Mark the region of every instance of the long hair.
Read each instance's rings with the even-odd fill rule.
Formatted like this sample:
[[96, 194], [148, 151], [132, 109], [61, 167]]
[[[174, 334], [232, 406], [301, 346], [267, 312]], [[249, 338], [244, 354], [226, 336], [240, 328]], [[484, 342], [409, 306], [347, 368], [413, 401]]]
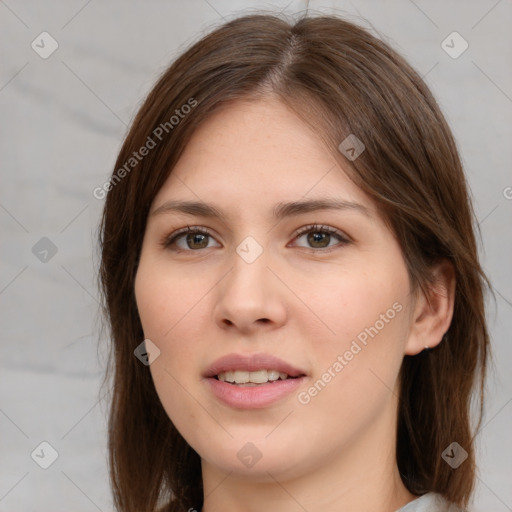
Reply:
[[[115, 505], [122, 512], [180, 511], [203, 504], [200, 458], [177, 431], [159, 401], [148, 367], [134, 357], [134, 349], [144, 340], [135, 300], [134, 284], [149, 207], [197, 128], [225, 103], [241, 99], [262, 99], [272, 94], [289, 107], [323, 139], [334, 159], [342, 164], [351, 179], [373, 199], [400, 244], [413, 288], [428, 294], [433, 285], [432, 264], [442, 257], [452, 262], [457, 277], [452, 323], [442, 342], [432, 350], [404, 358], [400, 373], [400, 396], [397, 420], [397, 463], [404, 485], [416, 496], [433, 490], [460, 506], [467, 506], [475, 483], [475, 446], [471, 420], [471, 400], [478, 390], [478, 428], [482, 422], [486, 367], [490, 351], [483, 296], [490, 285], [479, 263], [475, 238], [477, 226], [464, 173], [453, 136], [432, 94], [418, 74], [390, 46], [361, 27], [334, 16], [305, 17], [290, 23], [282, 16], [262, 15], [244, 16], [221, 25], [191, 46], [163, 73], [140, 108], [123, 143], [109, 182], [97, 194], [107, 194], [100, 229], [101, 265], [99, 278], [112, 341], [110, 359], [112, 398], [109, 421], [109, 466]], [[441, 456], [453, 441], [467, 451], [467, 459], [455, 470]], [[365, 149], [357, 159], [348, 158], [338, 147], [349, 135], [364, 143]]]

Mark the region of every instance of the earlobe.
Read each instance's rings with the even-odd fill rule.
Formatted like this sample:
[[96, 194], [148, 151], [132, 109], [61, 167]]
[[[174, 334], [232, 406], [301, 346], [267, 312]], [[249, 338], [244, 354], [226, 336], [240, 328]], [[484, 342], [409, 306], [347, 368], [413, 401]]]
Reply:
[[409, 336], [405, 351], [406, 355], [415, 355], [427, 348], [431, 349], [437, 346], [443, 339], [444, 334], [448, 331], [453, 315], [456, 282], [453, 264], [446, 258], [436, 263], [433, 269], [434, 282], [428, 290], [428, 297], [424, 293], [419, 292], [416, 302]]

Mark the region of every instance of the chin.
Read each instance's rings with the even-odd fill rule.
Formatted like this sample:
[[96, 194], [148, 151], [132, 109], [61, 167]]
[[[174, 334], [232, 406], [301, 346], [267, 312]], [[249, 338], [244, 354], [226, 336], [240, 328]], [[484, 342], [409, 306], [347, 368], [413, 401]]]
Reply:
[[280, 480], [290, 479], [298, 476], [303, 473], [303, 461], [309, 457], [305, 454], [302, 458], [298, 455], [296, 450], [278, 450], [267, 443], [266, 448], [258, 448], [259, 444], [248, 441], [241, 443], [241, 448], [233, 449], [233, 443], [223, 448], [217, 453], [209, 453], [206, 458], [201, 457], [203, 461], [215, 467], [223, 473], [230, 473], [231, 477], [260, 482], [275, 482], [274, 478]]

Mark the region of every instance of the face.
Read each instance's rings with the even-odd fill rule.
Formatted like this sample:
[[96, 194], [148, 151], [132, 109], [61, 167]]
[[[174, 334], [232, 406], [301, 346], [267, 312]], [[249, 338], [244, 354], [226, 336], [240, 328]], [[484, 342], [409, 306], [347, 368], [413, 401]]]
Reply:
[[275, 478], [308, 474], [351, 458], [355, 465], [366, 449], [369, 457], [394, 444], [398, 375], [410, 331], [411, 303], [408, 275], [400, 247], [368, 196], [355, 186], [313, 132], [279, 101], [272, 99], [251, 102], [236, 102], [214, 115], [194, 134], [183, 155], [155, 199], [149, 214], [135, 286], [136, 299], [144, 333], [161, 351], [149, 368], [161, 403], [177, 429], [202, 459], [203, 465], [240, 476], [265, 479], [270, 472]]

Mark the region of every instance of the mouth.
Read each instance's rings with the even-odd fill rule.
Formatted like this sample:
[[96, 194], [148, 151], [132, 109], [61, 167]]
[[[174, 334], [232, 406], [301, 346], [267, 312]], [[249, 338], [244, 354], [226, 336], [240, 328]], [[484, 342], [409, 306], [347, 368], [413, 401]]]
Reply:
[[210, 378], [216, 378], [224, 382], [239, 384], [245, 384], [250, 383], [259, 384], [298, 377], [305, 376], [306, 372], [277, 357], [267, 353], [241, 354], [233, 353], [222, 357], [213, 362], [208, 369], [204, 372], [203, 377]]
[[220, 381], [228, 383], [233, 385], [245, 387], [258, 386], [279, 381], [298, 378], [304, 375], [301, 375], [292, 377], [285, 372], [281, 372], [277, 370], [261, 369], [262, 370], [252, 371], [238, 370], [221, 372], [217, 375], [213, 377]]
[[232, 408], [239, 409], [248, 409], [265, 408], [289, 396], [302, 385], [307, 377], [307, 372], [269, 354], [260, 353], [258, 354], [230, 354], [215, 361], [203, 375], [209, 389], [218, 400]]

